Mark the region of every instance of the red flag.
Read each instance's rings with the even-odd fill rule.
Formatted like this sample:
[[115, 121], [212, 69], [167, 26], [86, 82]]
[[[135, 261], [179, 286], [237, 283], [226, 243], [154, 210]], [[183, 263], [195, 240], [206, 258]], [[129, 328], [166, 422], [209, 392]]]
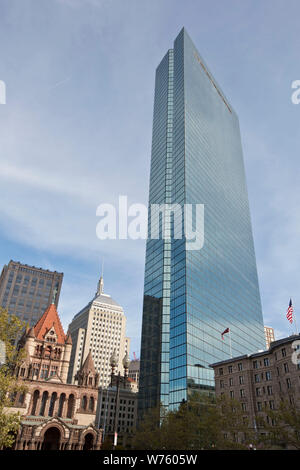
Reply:
[[293, 310], [292, 301], [290, 298], [290, 301], [286, 316], [289, 322], [292, 323], [293, 321]]
[[223, 341], [224, 339], [223, 335], [227, 333], [229, 333], [230, 330], [228, 329], [230, 328], [226, 328], [221, 335]]

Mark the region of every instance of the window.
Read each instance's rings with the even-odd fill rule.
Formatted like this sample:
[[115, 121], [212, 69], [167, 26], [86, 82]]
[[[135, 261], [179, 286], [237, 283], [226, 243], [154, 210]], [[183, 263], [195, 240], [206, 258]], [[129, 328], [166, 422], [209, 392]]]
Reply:
[[41, 375], [40, 373], [40, 378], [44, 378], [44, 379], [48, 378], [49, 372], [49, 365], [43, 364], [42, 366]]
[[269, 358], [264, 358], [264, 366], [269, 366], [270, 364]]
[[242, 363], [238, 363], [238, 370], [241, 371], [243, 370], [243, 366]]
[[289, 378], [286, 379], [287, 387], [289, 390], [291, 387], [291, 379]]
[[273, 394], [272, 390], [272, 386], [267, 386], [267, 391], [268, 395], [272, 395]]
[[60, 396], [59, 400], [58, 415], [60, 418], [62, 415], [62, 413], [64, 405], [66, 398], [65, 392], [64, 394], [63, 392]]
[[20, 393], [18, 401], [19, 405], [23, 405], [24, 403], [25, 397], [25, 393], [23, 392], [21, 393]]
[[267, 371], [265, 375], [266, 376], [266, 380], [268, 381], [271, 380], [271, 371]]
[[229, 381], [229, 386], [233, 386], [233, 378], [230, 378]]
[[234, 391], [230, 391], [230, 398], [232, 398], [233, 400], [234, 396]]
[[51, 396], [49, 408], [48, 414], [49, 416], [53, 416], [54, 407], [56, 402], [57, 397], [57, 393], [55, 392], [53, 392]]
[[232, 365], [231, 365], [229, 366], [228, 367], [228, 372], [231, 373], [232, 373], [233, 369]]
[[239, 384], [244, 384], [244, 377], [243, 376], [239, 376]]
[[258, 368], [258, 363], [256, 359], [254, 362], [253, 360], [253, 368], [256, 369]]
[[37, 390], [36, 389], [33, 395], [33, 402], [32, 404], [31, 415], [35, 416], [34, 415], [36, 414], [36, 410], [38, 401], [40, 394], [39, 396], [39, 391]]
[[92, 397], [90, 397], [89, 402], [89, 410], [92, 411], [94, 410], [94, 398]]
[[284, 363], [284, 370], [286, 373], [290, 371], [289, 370], [288, 363]]
[[39, 414], [40, 416], [44, 416], [46, 405], [48, 398], [48, 392], [46, 391], [44, 391], [42, 397], [41, 405]]
[[51, 367], [50, 376], [52, 376], [56, 375], [58, 368], [58, 366], [53, 366]]
[[242, 389], [240, 391], [240, 397], [243, 398], [245, 397], [245, 391], [246, 390]]
[[257, 409], [258, 411], [262, 411], [262, 403], [261, 402], [257, 402]]
[[83, 396], [81, 402], [81, 408], [84, 410], [86, 410], [87, 406], [87, 397], [85, 396]]
[[254, 378], [255, 376], [255, 381], [256, 383], [260, 382], [260, 375], [259, 374], [255, 374]]
[[219, 375], [223, 375], [223, 368], [220, 368], [219, 371]]
[[282, 353], [282, 357], [286, 357], [286, 349], [284, 348], [283, 347], [281, 351]]

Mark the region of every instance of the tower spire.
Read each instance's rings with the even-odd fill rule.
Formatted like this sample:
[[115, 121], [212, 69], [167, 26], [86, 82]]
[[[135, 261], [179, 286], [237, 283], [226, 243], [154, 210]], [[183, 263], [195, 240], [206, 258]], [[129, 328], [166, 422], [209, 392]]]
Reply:
[[98, 282], [97, 291], [96, 295], [98, 296], [102, 294], [103, 292], [104, 283], [103, 278], [103, 266], [104, 264], [102, 259], [101, 274], [100, 278]]

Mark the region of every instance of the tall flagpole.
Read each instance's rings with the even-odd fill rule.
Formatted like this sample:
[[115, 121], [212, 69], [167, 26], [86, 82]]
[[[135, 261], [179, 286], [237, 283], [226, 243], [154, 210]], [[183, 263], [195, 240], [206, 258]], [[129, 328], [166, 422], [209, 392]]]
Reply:
[[292, 303], [292, 299], [290, 298], [289, 308], [288, 308], [287, 312], [286, 317], [290, 323], [292, 330], [292, 334], [294, 334], [294, 330], [293, 323], [294, 321], [295, 327], [295, 333], [296, 335], [299, 334], [297, 325], [296, 316], [294, 310], [293, 304]]
[[229, 339], [230, 353], [231, 358], [233, 357], [232, 354], [232, 350], [231, 335], [231, 330], [229, 327]]
[[296, 331], [296, 335], [298, 335], [299, 334], [296, 320], [296, 316], [294, 312], [294, 311], [293, 309], [294, 317], [295, 327]]

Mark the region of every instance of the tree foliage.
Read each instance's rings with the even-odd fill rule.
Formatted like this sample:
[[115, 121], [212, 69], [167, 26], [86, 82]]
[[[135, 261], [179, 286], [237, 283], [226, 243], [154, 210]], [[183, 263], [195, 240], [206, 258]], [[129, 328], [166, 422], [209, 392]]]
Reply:
[[164, 413], [162, 407], [153, 409], [144, 415], [144, 419], [140, 422], [133, 441], [133, 448], [137, 449], [158, 450], [166, 449], [171, 450], [229, 449], [243, 449], [248, 448], [249, 444], [254, 442], [254, 434], [241, 408], [240, 403], [223, 397], [217, 400], [213, 397], [198, 393], [194, 393], [187, 402], [183, 402], [178, 409]]
[[248, 420], [247, 414], [243, 411], [240, 402], [225, 396], [219, 398], [211, 397], [196, 393], [186, 402], [182, 403], [178, 409], [163, 413], [163, 408], [156, 408], [148, 411], [139, 425], [133, 440], [133, 449], [156, 450], [169, 450], [246, 449], [252, 448], [269, 449], [300, 449], [300, 407], [287, 401], [282, 401], [276, 409], [266, 408], [256, 421], [256, 426]]
[[13, 404], [13, 397], [19, 392], [25, 392], [25, 387], [17, 381], [14, 374], [15, 370], [21, 363], [24, 358], [24, 351], [17, 351], [15, 344], [16, 340], [20, 335], [25, 325], [15, 316], [11, 315], [4, 309], [0, 307], [0, 343], [2, 360], [0, 366], [0, 448], [13, 446], [14, 437], [20, 426], [20, 414], [12, 412], [10, 409]]
[[282, 400], [277, 408], [278, 409], [265, 409], [263, 414], [257, 419], [257, 424], [260, 434], [259, 440], [264, 447], [269, 449], [272, 448], [279, 448], [300, 449], [300, 408], [286, 400]]

